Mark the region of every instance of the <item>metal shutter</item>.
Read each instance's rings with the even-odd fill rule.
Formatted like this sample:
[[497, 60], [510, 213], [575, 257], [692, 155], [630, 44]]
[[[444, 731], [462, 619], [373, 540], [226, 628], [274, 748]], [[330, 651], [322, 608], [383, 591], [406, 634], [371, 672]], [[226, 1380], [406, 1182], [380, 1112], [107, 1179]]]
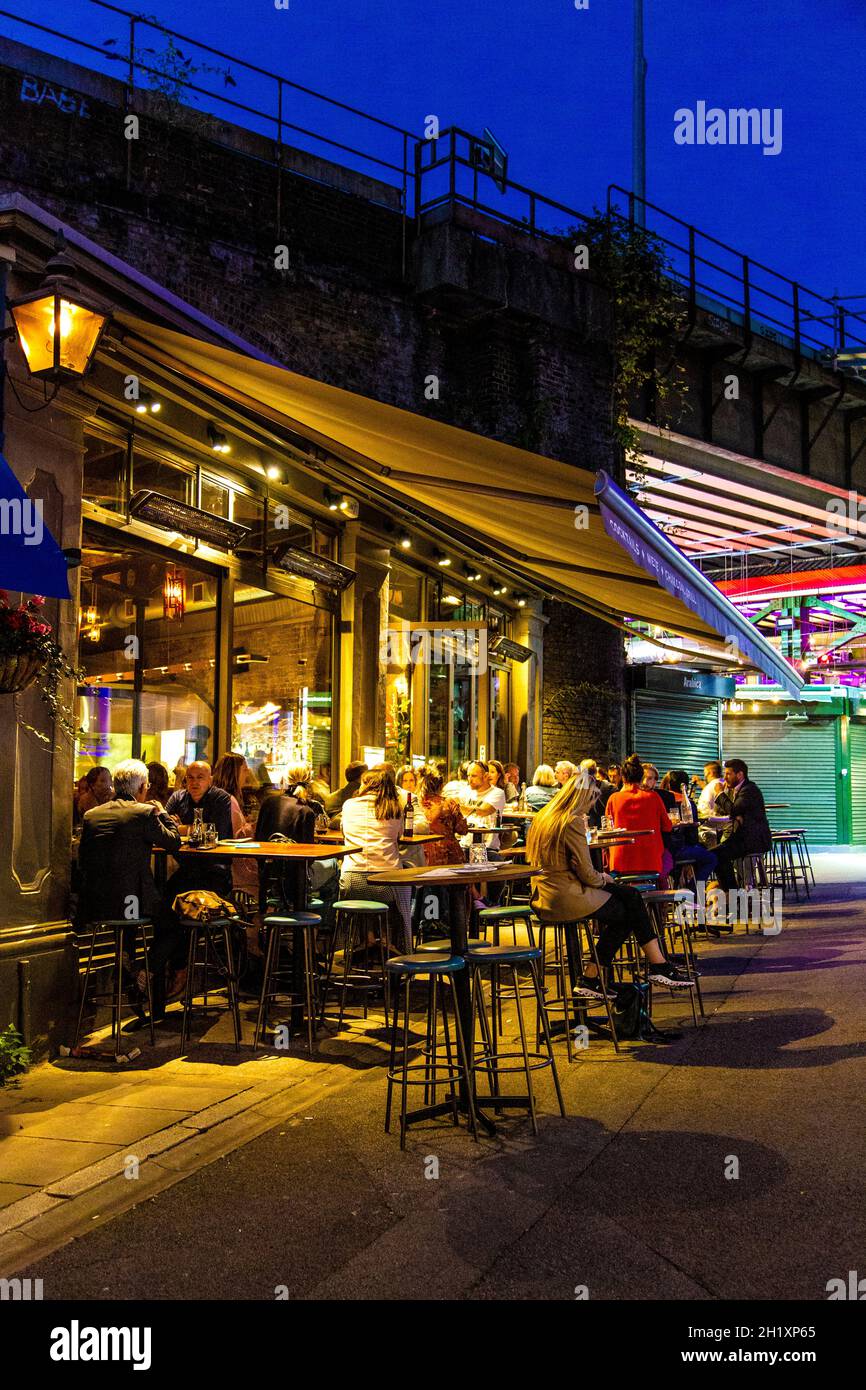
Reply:
[[852, 811], [852, 839], [855, 844], [866, 844], [866, 723], [859, 723], [851, 720], [849, 727], [849, 744]]
[[747, 716], [725, 716], [723, 723], [723, 745], [725, 758], [740, 757], [748, 764], [749, 776], [760, 788], [767, 802], [789, 802], [789, 809], [767, 811], [772, 829], [805, 828], [810, 844], [837, 844], [836, 788], [837, 783], [835, 719], [812, 720], [807, 724], [788, 723], [783, 719], [751, 718]]
[[658, 695], [645, 691], [636, 691], [635, 695], [633, 748], [641, 758], [656, 765], [661, 775], [672, 768], [683, 768], [691, 774], [702, 773], [704, 764], [719, 757], [719, 701], [698, 698]]

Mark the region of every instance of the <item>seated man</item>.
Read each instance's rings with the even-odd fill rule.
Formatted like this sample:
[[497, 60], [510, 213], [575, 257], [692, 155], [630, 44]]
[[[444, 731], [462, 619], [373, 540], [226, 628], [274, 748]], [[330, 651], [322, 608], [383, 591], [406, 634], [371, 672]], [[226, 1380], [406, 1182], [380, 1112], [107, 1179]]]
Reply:
[[[119, 762], [113, 773], [114, 799], [85, 812], [78, 858], [83, 880], [80, 912], [82, 923], [150, 917], [155, 924], [155, 939], [150, 952], [151, 971], [158, 976], [176, 946], [177, 925], [171, 922], [167, 931], [160, 899], [151, 871], [151, 853], [155, 847], [174, 853], [182, 843], [176, 826], [158, 803], [146, 801], [148, 774], [145, 763], [132, 759]], [[141, 1011], [147, 983], [141, 971], [132, 1000]]]
[[[169, 878], [166, 884], [162, 913], [163, 929], [167, 932], [172, 930], [172, 923], [177, 934], [177, 948], [169, 958], [175, 973], [168, 989], [167, 999], [178, 997], [186, 983], [186, 934], [177, 923], [172, 907], [175, 897], [188, 891], [199, 889], [211, 891], [230, 901], [232, 893], [232, 874], [229, 862], [213, 858], [199, 858], [190, 854], [181, 860], [179, 868]], [[173, 792], [164, 809], [178, 826], [192, 826], [197, 809], [201, 811], [203, 824], [215, 824], [220, 841], [233, 837], [232, 798], [228, 792], [213, 785], [212, 770], [207, 761], [197, 760], [187, 767], [185, 789]], [[158, 982], [155, 977], [154, 997], [156, 1001]]]
[[727, 891], [736, 887], [734, 861], [748, 855], [766, 853], [772, 846], [772, 836], [761, 791], [748, 777], [748, 767], [744, 761], [734, 758], [725, 761], [725, 790], [716, 798], [715, 809], [717, 813], [731, 815], [730, 831], [715, 851], [717, 862], [717, 877], [720, 886]]

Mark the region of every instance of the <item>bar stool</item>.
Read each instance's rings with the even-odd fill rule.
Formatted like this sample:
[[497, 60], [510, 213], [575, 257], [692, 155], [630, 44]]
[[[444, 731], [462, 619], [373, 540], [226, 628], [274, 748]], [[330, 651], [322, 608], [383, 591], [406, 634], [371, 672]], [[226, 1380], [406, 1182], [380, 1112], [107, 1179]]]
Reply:
[[[800, 838], [787, 831], [773, 831], [771, 851], [771, 886], [781, 888], [783, 897], [790, 887], [799, 903], [800, 897], [798, 878], [802, 877], [803, 885], [808, 898], [810, 894], [807, 871], [799, 853]], [[796, 841], [800, 864], [795, 864], [793, 850]]]
[[[180, 1050], [182, 1056], [185, 1051], [192, 1011], [207, 1012], [215, 1006], [208, 1006], [208, 970], [213, 969], [226, 980], [228, 1001], [227, 1007], [232, 1016], [236, 1051], [240, 1050], [241, 1030], [235, 965], [231, 931], [236, 919], [228, 917], [218, 917], [209, 921], [193, 921], [189, 923], [189, 943]], [[194, 978], [196, 965], [202, 966], [204, 975], [203, 1004], [194, 1005]], [[216, 952], [216, 943], [221, 938], [225, 955], [225, 965], [220, 961]], [[199, 946], [203, 947], [203, 954], [199, 955]]]
[[476, 919], [478, 934], [486, 939], [487, 930], [491, 929], [494, 947], [500, 945], [500, 932], [503, 927], [510, 927], [512, 932], [512, 944], [517, 945], [517, 927], [520, 922], [525, 925], [530, 946], [535, 946], [532, 908], [527, 904], [511, 904], [506, 906], [488, 907], [478, 910]]
[[[553, 1014], [561, 1013], [563, 1018], [568, 1063], [574, 1062], [573, 1029], [576, 1025], [578, 1011], [571, 988], [566, 933], [566, 927], [574, 924], [546, 922], [539, 920], [538, 946], [541, 956], [540, 966], [542, 986], [548, 1018]], [[548, 932], [552, 936], [554, 945], [552, 964], [548, 965]], [[540, 1045], [542, 1029], [539, 1017], [536, 1029], [536, 1048]], [[547, 980], [548, 974], [553, 976], [555, 992], [551, 995], [548, 990]]]
[[[388, 922], [388, 904], [379, 900], [339, 899], [332, 904], [334, 915], [334, 931], [322, 995], [321, 1017], [324, 1022], [325, 1004], [333, 970], [333, 962], [339, 935], [343, 933], [343, 971], [339, 985], [340, 999], [337, 1029], [342, 1031], [347, 995], [350, 990], [363, 995], [363, 1018], [367, 1018], [368, 1011], [367, 998], [373, 990], [381, 987], [384, 999], [385, 1027], [389, 1026], [390, 991], [387, 964], [390, 945]], [[362, 969], [355, 970], [351, 961], [362, 931], [363, 937], [364, 965]], [[378, 949], [378, 980], [371, 970], [369, 956], [371, 949]], [[368, 944], [368, 936], [373, 931], [376, 935], [375, 947]]]
[[[538, 1133], [536, 1105], [532, 1076], [533, 1071], [550, 1067], [561, 1115], [566, 1115], [550, 1033], [549, 1024], [539, 974], [540, 950], [536, 947], [493, 946], [467, 952], [466, 959], [472, 969], [472, 1017], [478, 1019], [481, 1035], [480, 1048], [473, 1043], [472, 1075], [482, 1071], [487, 1073], [490, 1097], [480, 1098], [475, 1087], [475, 1109], [490, 1105], [496, 1110], [504, 1108], [527, 1108], [534, 1135]], [[500, 974], [503, 970], [509, 972], [516, 1005], [520, 1039], [520, 1052], [500, 1049], [500, 1030], [497, 1023]], [[544, 1051], [528, 1047], [521, 988], [518, 978], [518, 967], [527, 965], [545, 1044]], [[523, 1071], [527, 1094], [503, 1096], [500, 1090], [500, 1076]], [[482, 975], [490, 970], [491, 1020], [487, 1019], [482, 986]]]
[[[279, 995], [288, 996], [294, 1005], [300, 1002], [294, 989], [284, 990], [279, 989], [279, 979], [288, 974], [294, 983], [294, 956], [300, 937], [303, 955], [303, 999], [305, 1010], [309, 1056], [314, 1056], [316, 1025], [318, 1010], [316, 956], [315, 951], [317, 932], [322, 923], [321, 915], [309, 912], [296, 912], [285, 916], [273, 915], [265, 917], [264, 926], [267, 938], [262, 984], [255, 1028], [253, 1050], [257, 1052], [261, 1034], [265, 1027], [270, 1004]], [[288, 934], [292, 939], [293, 960], [291, 966], [281, 967], [279, 963], [280, 947]]]
[[815, 886], [816, 881], [807, 840], [807, 831], [803, 828], [789, 829], [788, 834], [796, 838], [796, 843], [801, 862], [805, 867], [811, 879], [812, 885]]
[[686, 857], [676, 861], [674, 865], [675, 889], [690, 889], [697, 893], [697, 882], [695, 872], [696, 859]]
[[[478, 910], [476, 919], [478, 932], [486, 943], [488, 929], [491, 933], [493, 946], [498, 947], [501, 943], [501, 930], [511, 928], [513, 946], [518, 946], [517, 933], [518, 924], [524, 923], [526, 929], [529, 946], [536, 946], [532, 910], [529, 904], [510, 904]], [[502, 1011], [503, 999], [510, 996], [510, 986], [501, 985], [497, 993], [497, 1001], [499, 1028], [502, 1029]], [[524, 991], [530, 998], [532, 994], [531, 987]]]
[[[785, 852], [792, 884], [799, 902], [798, 881], [801, 880], [807, 899], [811, 897], [809, 881], [810, 873], [814, 885], [814, 873], [811, 867], [811, 862], [805, 842], [805, 830], [787, 829], [779, 833], [785, 843]], [[796, 863], [793, 857], [796, 850]]]
[[700, 976], [696, 966], [694, 953], [688, 928], [688, 919], [694, 916], [695, 897], [689, 890], [659, 890], [643, 893], [643, 900], [656, 927], [660, 941], [665, 942], [666, 935], [672, 955], [676, 948], [676, 941], [678, 937], [685, 972], [694, 982], [696, 988], [688, 990], [695, 1027], [698, 1022], [697, 1008], [703, 1018], [705, 1014], [700, 985]]
[[[84, 979], [81, 986], [81, 996], [73, 1047], [73, 1051], [79, 1044], [89, 982], [93, 971], [113, 967], [115, 973], [112, 992], [93, 993], [92, 1001], [109, 1000], [111, 1013], [111, 1035], [115, 1042], [115, 1055], [120, 1056], [120, 1017], [123, 1006], [123, 969], [124, 935], [132, 935], [132, 966], [134, 967], [137, 947], [141, 947], [146, 983], [151, 1046], [155, 1044], [151, 981], [146, 930], [151, 924], [151, 918], [107, 919], [89, 924], [91, 939]], [[99, 934], [111, 936], [112, 953], [110, 958], [93, 965], [94, 948]]]
[[[459, 1085], [464, 1084], [471, 1133], [476, 1142], [478, 1138], [471, 1072], [453, 984], [453, 976], [467, 967], [463, 956], [423, 951], [387, 961], [387, 971], [396, 981], [397, 993], [394, 1003], [386, 1098], [385, 1132], [389, 1134], [394, 1084], [400, 1084], [400, 1148], [405, 1151], [407, 1130], [411, 1124], [451, 1110], [454, 1126], [459, 1125]], [[409, 1025], [410, 993], [413, 980], [425, 980], [429, 983], [423, 1062], [409, 1063]], [[425, 1105], [408, 1111], [408, 1086], [423, 1086]], [[455, 1065], [446, 1001], [449, 997], [457, 1050], [457, 1060]], [[448, 1100], [437, 1105], [436, 1094], [440, 1088], [447, 1088]], [[444, 1059], [440, 1053], [438, 1019], [441, 1012]], [[400, 993], [403, 989], [403, 1022], [400, 1030]], [[398, 1039], [402, 1040], [398, 1069]]]

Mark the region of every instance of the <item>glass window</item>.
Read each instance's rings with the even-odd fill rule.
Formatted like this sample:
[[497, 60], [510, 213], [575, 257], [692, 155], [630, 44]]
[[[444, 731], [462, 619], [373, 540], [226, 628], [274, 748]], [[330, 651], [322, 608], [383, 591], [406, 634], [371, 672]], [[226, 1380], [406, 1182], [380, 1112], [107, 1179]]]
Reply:
[[510, 673], [505, 669], [490, 667], [491, 756], [506, 762], [512, 758], [512, 750], [510, 745], [509, 700]]
[[85, 431], [84, 440], [85, 449], [83, 475], [83, 497], [96, 505], [122, 514], [124, 510], [124, 483], [126, 452], [126, 445]]
[[159, 492], [164, 495], [189, 504], [195, 503], [192, 486], [194, 479], [192, 470], [185, 470], [178, 465], [162, 462], [136, 451], [133, 460], [132, 491], [151, 490]]
[[[79, 689], [81, 726], [85, 735], [78, 746], [76, 776], [98, 763], [111, 766], [126, 756], [162, 762], [171, 773], [177, 763], [212, 757], [214, 744], [217, 576], [125, 542], [123, 550], [93, 539], [86, 530], [83, 546], [79, 662], [87, 677]], [[174, 576], [184, 596], [182, 615], [169, 617], [166, 581]]]
[[275, 595], [261, 590], [239, 588], [235, 593], [234, 646], [252, 659], [245, 663], [241, 658], [233, 679], [232, 708], [232, 750], [242, 753], [260, 781], [279, 783], [291, 762], [310, 763], [316, 776], [331, 784], [331, 727], [332, 723], [331, 614], [295, 599]]
[[231, 495], [228, 487], [202, 473], [201, 482], [201, 493], [200, 508], [212, 515], [225, 518], [229, 517]]
[[263, 541], [264, 517], [264, 499], [233, 490], [230, 494], [230, 520], [249, 528], [249, 533], [242, 543], [244, 547], [261, 552]]

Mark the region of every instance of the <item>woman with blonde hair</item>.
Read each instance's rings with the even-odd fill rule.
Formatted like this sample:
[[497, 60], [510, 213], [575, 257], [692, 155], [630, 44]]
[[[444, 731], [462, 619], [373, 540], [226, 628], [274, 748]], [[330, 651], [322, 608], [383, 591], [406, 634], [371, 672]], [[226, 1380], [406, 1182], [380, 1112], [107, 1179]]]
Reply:
[[531, 783], [526, 792], [526, 801], [531, 810], [537, 811], [547, 804], [560, 791], [560, 785], [557, 781], [554, 770], [550, 765], [543, 764], [536, 767]]
[[[598, 961], [605, 972], [629, 934], [633, 932], [650, 965], [649, 980], [674, 988], [693, 988], [693, 981], [668, 962], [638, 890], [617, 882], [610, 874], [598, 871], [592, 863], [586, 841], [585, 820], [599, 794], [595, 780], [586, 770], [571, 777], [554, 800], [538, 812], [531, 825], [527, 842], [528, 860], [543, 871], [533, 878], [532, 909], [542, 922], [570, 922], [592, 916], [601, 928], [597, 946]], [[573, 992], [580, 997], [604, 999], [594, 962], [586, 963]]]
[[351, 851], [341, 862], [340, 891], [342, 896], [371, 899], [388, 903], [390, 911], [392, 940], [402, 951], [411, 952], [412, 944], [410, 917], [411, 890], [408, 886], [372, 884], [368, 881], [369, 874], [401, 868], [399, 841], [403, 830], [403, 808], [399, 797], [393, 764], [380, 764], [367, 770], [361, 777], [358, 791], [344, 803], [342, 813], [342, 830], [344, 841]]

